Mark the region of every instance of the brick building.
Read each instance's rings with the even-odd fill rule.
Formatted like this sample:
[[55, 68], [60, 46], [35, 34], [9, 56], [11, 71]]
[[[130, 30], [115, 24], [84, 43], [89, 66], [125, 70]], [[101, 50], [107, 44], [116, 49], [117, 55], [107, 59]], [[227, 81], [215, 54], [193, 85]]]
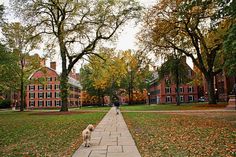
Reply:
[[[169, 76], [167, 76], [163, 79], [159, 81], [158, 80], [158, 76], [157, 73], [153, 80], [150, 81], [150, 86], [148, 92], [150, 93], [149, 100], [150, 98], [150, 103], [154, 104], [167, 103], [176, 103], [176, 86]], [[198, 95], [198, 86], [196, 85], [192, 85], [185, 83], [187, 84], [180, 84], [179, 88], [180, 92], [180, 102], [183, 103], [194, 102], [198, 101], [199, 96]], [[186, 65], [188, 69], [188, 76], [189, 78], [193, 78], [194, 74], [193, 70], [186, 64]]]
[[[227, 102], [229, 98], [229, 95], [233, 93], [230, 92], [232, 92], [234, 84], [236, 84], [236, 77], [234, 76], [227, 76], [223, 70], [222, 72], [218, 73], [214, 78], [215, 93], [216, 95], [217, 101]], [[208, 95], [207, 90], [208, 92], [207, 83], [205, 79], [204, 78], [203, 88], [205, 92], [204, 94], [207, 99], [208, 99]]]
[[[51, 62], [50, 68], [45, 66], [39, 69], [32, 74], [29, 78], [31, 83], [27, 86], [26, 95], [26, 108], [52, 108], [59, 107], [61, 106], [60, 89], [60, 82], [58, 73], [56, 71], [56, 64], [55, 62]], [[69, 77], [68, 81], [69, 87], [68, 106], [79, 106], [80, 104], [80, 91], [81, 87], [78, 81], [74, 78], [75, 74], [72, 73]]]

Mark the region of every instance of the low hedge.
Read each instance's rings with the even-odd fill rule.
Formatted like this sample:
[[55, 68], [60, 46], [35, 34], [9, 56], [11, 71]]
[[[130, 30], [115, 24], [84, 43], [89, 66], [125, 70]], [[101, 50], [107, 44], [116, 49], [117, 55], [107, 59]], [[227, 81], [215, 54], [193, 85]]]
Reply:
[[9, 100], [0, 100], [0, 108], [10, 108], [11, 106], [11, 101]]

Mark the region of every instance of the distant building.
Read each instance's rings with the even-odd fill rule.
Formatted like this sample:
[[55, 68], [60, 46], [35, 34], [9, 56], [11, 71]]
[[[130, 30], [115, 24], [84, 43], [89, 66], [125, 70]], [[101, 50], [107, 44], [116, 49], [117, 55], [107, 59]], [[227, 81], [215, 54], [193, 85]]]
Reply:
[[[60, 94], [60, 82], [58, 73], [56, 71], [56, 65], [55, 61], [50, 63], [50, 68], [48, 67], [42, 67], [33, 73], [29, 78], [31, 83], [27, 86], [26, 95], [26, 108], [51, 108], [60, 107], [62, 103], [61, 101]], [[79, 83], [75, 78], [76, 74], [71, 74], [68, 81], [69, 87], [68, 104], [69, 108], [71, 106], [79, 106], [80, 104], [80, 93], [81, 87]]]
[[[149, 98], [151, 104], [157, 104], [172, 103], [176, 103], [177, 99], [176, 88], [176, 84], [171, 80], [170, 76], [167, 76], [163, 79], [159, 81], [158, 80], [158, 75], [156, 72], [155, 75], [154, 79], [150, 81], [150, 86], [148, 91], [150, 94]], [[187, 83], [183, 84], [180, 84], [179, 88], [180, 94], [180, 102], [183, 103], [195, 102], [198, 101], [199, 96], [198, 95], [198, 86], [196, 85], [191, 85]], [[186, 64], [186, 65], [188, 69], [188, 76], [189, 78], [193, 78], [194, 77], [194, 73], [193, 70], [189, 67], [187, 63]]]
[[[215, 91], [217, 101], [227, 102], [229, 98], [229, 95], [232, 94], [233, 87], [236, 82], [236, 77], [234, 76], [230, 76], [232, 77], [226, 76], [226, 75], [224, 71], [223, 71], [219, 73], [214, 77], [214, 81]], [[204, 78], [203, 88], [205, 92], [205, 96], [208, 100], [208, 95], [207, 90], [208, 92], [207, 83], [205, 79]]]

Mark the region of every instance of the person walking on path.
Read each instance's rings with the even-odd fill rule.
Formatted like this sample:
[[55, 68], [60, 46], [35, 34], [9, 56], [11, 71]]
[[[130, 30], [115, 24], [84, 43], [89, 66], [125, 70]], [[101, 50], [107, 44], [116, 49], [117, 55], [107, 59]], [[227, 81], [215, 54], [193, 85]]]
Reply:
[[116, 108], [116, 114], [118, 115], [119, 114], [120, 102], [119, 101], [115, 101], [114, 104], [114, 105]]
[[115, 98], [114, 105], [116, 108], [116, 113], [118, 116], [119, 113], [120, 103], [118, 98]]

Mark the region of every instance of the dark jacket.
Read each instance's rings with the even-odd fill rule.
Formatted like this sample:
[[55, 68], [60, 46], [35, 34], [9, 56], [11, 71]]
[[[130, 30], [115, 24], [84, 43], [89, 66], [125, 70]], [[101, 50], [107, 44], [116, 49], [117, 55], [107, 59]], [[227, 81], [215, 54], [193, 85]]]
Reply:
[[116, 107], [119, 107], [120, 105], [119, 101], [115, 101], [114, 104]]

